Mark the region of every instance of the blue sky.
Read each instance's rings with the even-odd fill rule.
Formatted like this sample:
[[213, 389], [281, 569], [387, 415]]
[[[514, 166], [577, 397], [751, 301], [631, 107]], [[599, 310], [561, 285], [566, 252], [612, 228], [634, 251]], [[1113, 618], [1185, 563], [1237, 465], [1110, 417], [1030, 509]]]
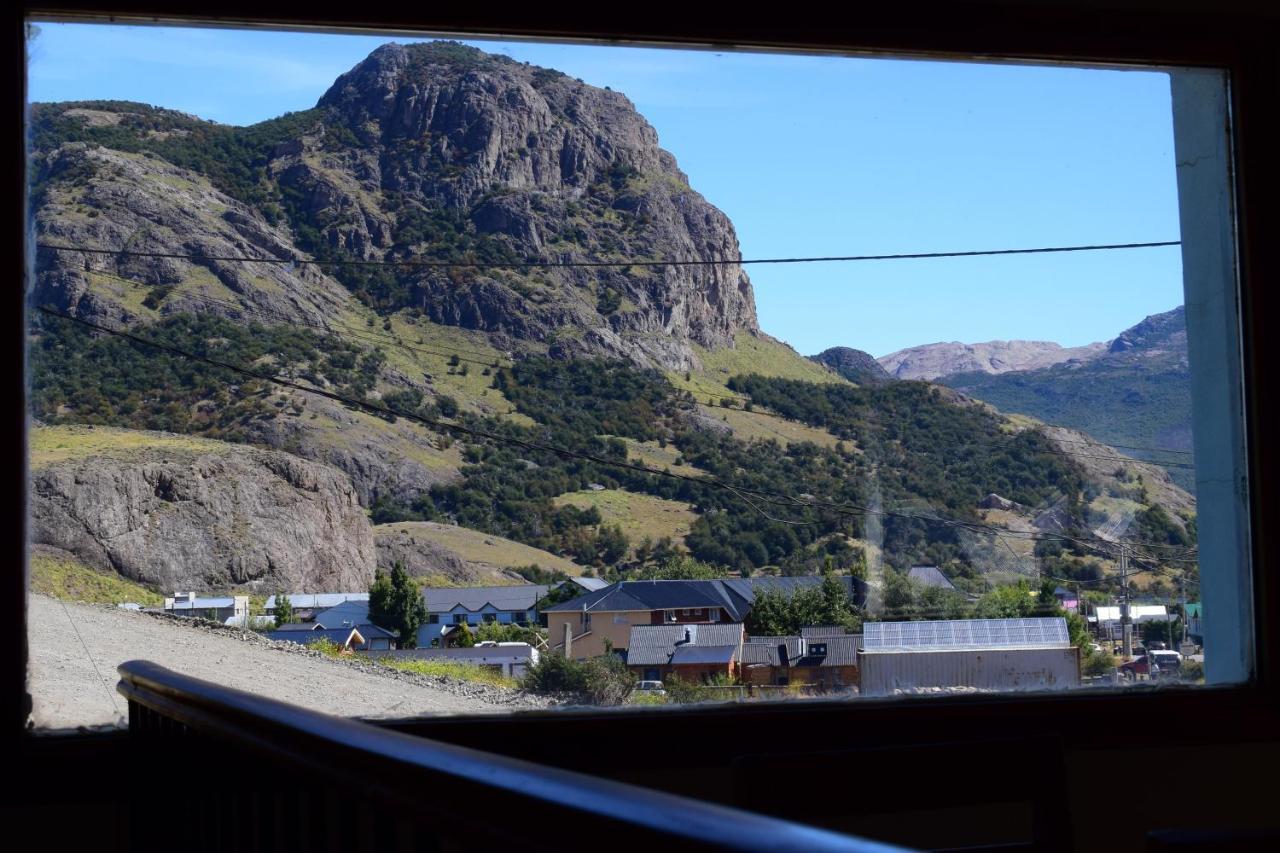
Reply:
[[[874, 254], [1176, 240], [1179, 236], [1168, 79], [1163, 73], [1148, 72], [646, 49], [508, 42], [471, 43], [627, 93], [701, 193], [733, 218], [745, 257]], [[807, 354], [841, 344], [880, 355], [918, 343], [1020, 338], [1074, 345], [1107, 339], [1150, 314], [1182, 303], [1180, 255], [1176, 247], [1092, 253], [750, 268], [762, 327]], [[30, 100], [127, 99], [178, 109], [221, 122], [247, 124], [311, 106], [335, 78], [390, 38], [231, 30], [43, 24], [30, 50]]]

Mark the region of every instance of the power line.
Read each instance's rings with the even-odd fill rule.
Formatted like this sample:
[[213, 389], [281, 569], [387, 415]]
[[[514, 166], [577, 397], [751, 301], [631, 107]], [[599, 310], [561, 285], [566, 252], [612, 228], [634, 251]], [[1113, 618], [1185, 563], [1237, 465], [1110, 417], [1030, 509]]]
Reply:
[[[294, 325], [302, 325], [332, 333], [335, 327], [345, 334], [367, 343], [401, 348], [407, 351], [454, 358], [459, 361], [489, 367], [502, 358], [483, 361], [464, 357], [460, 353], [482, 354], [477, 352], [433, 344], [429, 347], [409, 344], [386, 332], [360, 328], [334, 321], [314, 322], [263, 306], [248, 306], [202, 294], [184, 292], [178, 296], [263, 318], [273, 318], [278, 321]], [[1160, 467], [1176, 467], [1194, 469], [1194, 465], [1183, 463], [1166, 463], [1115, 456], [1089, 455], [1060, 450], [1042, 449], [1045, 453]], [[132, 286], [146, 287], [150, 285], [97, 270], [86, 271]], [[747, 402], [753, 402], [749, 396], [717, 395], [700, 391], [710, 398], [731, 399]], [[789, 422], [787, 418], [765, 411], [751, 410], [748, 414]], [[1006, 442], [974, 442], [992, 447], [1012, 446], [1017, 439]], [[769, 427], [764, 427], [784, 440], [790, 440], [784, 433]], [[1089, 442], [1062, 440], [1070, 443], [1089, 444]]]
[[700, 267], [730, 265], [764, 265], [951, 258], [1121, 250], [1179, 246], [1181, 241], [1154, 241], [1125, 243], [935, 252], [747, 259], [688, 259], [613, 261], [564, 261], [530, 260], [522, 262], [441, 261], [429, 260], [322, 260], [291, 258], [227, 256], [121, 250], [37, 243], [37, 249], [81, 252], [86, 254], [225, 262], [251, 262], [301, 266], [305, 265], [318, 266], [499, 269], [554, 268]]
[[[36, 311], [101, 332], [189, 359], [222, 368], [246, 376], [319, 396], [378, 414], [405, 418], [438, 430], [453, 432], [568, 458], [577, 458], [605, 466], [720, 488], [737, 496], [759, 511], [747, 495], [768, 504], [793, 508], [824, 510], [851, 516], [875, 515], [914, 520], [978, 532], [1012, 535], [1022, 538], [1049, 539], [1086, 543], [1085, 539], [1058, 534], [1044, 533], [1022, 536], [1023, 531], [1008, 531], [981, 523], [873, 509], [846, 502], [836, 503], [805, 499], [772, 491], [736, 486], [710, 476], [694, 476], [606, 458], [582, 451], [527, 440], [397, 410], [387, 406], [346, 396], [255, 371], [117, 329], [113, 329], [45, 307], [38, 307]], [[1118, 544], [1105, 540], [1094, 540], [1112, 548]], [[1131, 543], [1163, 547], [1158, 543]]]

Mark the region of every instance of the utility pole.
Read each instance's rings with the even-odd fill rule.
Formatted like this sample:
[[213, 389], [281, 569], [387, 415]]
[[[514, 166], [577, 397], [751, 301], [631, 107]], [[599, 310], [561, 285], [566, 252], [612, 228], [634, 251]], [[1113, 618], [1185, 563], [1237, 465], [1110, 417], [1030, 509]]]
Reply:
[[1124, 659], [1128, 661], [1132, 659], [1132, 627], [1130, 613], [1130, 595], [1127, 577], [1128, 573], [1128, 554], [1125, 546], [1120, 544], [1120, 576], [1123, 596], [1120, 607], [1122, 634], [1122, 650]]

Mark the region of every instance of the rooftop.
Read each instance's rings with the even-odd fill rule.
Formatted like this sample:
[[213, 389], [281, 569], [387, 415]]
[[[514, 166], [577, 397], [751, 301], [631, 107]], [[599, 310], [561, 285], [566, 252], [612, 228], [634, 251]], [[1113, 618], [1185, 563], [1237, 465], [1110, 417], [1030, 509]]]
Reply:
[[864, 625], [864, 650], [869, 653], [1014, 648], [1063, 648], [1070, 645], [1065, 618], [1060, 617], [985, 619], [905, 622], [871, 622]]
[[528, 611], [534, 609], [538, 601], [547, 595], [550, 586], [538, 584], [521, 584], [510, 586], [441, 588], [424, 587], [422, 591], [429, 613], [446, 613], [460, 607], [470, 612], [479, 612], [489, 605], [499, 611]]
[[909, 578], [926, 587], [949, 589], [954, 589], [954, 585], [946, 577], [937, 566], [913, 566], [908, 573]]
[[[612, 612], [717, 607], [725, 609], [732, 621], [741, 621], [749, 611], [758, 590], [773, 589], [789, 595], [797, 589], [820, 585], [823, 579], [818, 576], [796, 576], [792, 577], [732, 578], [713, 580], [659, 580], [623, 581], [547, 608], [545, 612]], [[858, 600], [861, 589], [851, 576], [840, 576], [850, 595]]]
[[639, 625], [631, 628], [627, 658], [628, 665], [666, 664], [673, 661], [672, 656], [677, 648], [686, 647], [702, 648], [732, 646], [735, 650], [743, 638], [743, 625], [739, 623], [709, 623], [705, 624], [662, 625]]

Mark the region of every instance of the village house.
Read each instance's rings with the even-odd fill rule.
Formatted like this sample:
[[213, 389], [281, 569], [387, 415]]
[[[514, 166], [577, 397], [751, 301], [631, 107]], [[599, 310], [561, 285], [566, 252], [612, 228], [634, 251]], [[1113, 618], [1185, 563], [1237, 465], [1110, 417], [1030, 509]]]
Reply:
[[227, 624], [242, 624], [249, 614], [249, 596], [199, 597], [193, 592], [175, 592], [172, 597], [166, 597], [164, 601], [164, 610], [175, 615], [206, 619]]
[[359, 620], [347, 618], [339, 619], [331, 619], [327, 613], [324, 622], [287, 623], [266, 634], [271, 637], [276, 634], [296, 634], [300, 636], [287, 638], [292, 642], [298, 642], [304, 644], [314, 642], [319, 635], [334, 639], [327, 632], [355, 629], [360, 633], [360, 639], [352, 648], [359, 651], [377, 651], [394, 650], [396, 646], [396, 634], [371, 623], [367, 619]]
[[750, 636], [744, 645], [742, 655], [742, 681], [747, 684], [764, 686], [809, 685], [823, 690], [855, 687], [859, 684], [858, 653], [861, 649], [862, 635], [846, 633], [841, 626], [810, 626], [802, 628], [801, 636]]
[[[559, 649], [572, 659], [585, 659], [604, 655], [606, 640], [611, 648], [621, 651], [629, 647], [632, 627], [643, 625], [695, 624], [744, 621], [759, 589], [773, 589], [789, 596], [797, 589], [822, 584], [822, 578], [814, 576], [739, 579], [622, 581], [543, 610], [553, 650]], [[852, 601], [859, 604], [865, 600], [865, 585], [849, 576], [842, 576]]]
[[535, 584], [522, 584], [511, 586], [442, 588], [424, 588], [422, 592], [428, 615], [427, 621], [419, 631], [418, 648], [440, 648], [448, 646], [455, 627], [464, 623], [474, 627], [486, 622], [523, 625], [537, 624], [539, 618], [537, 603], [549, 593], [550, 586]]
[[293, 627], [282, 626], [282, 628], [265, 634], [268, 639], [293, 643], [304, 646], [314, 643], [322, 638], [336, 644], [342, 652], [351, 652], [365, 645], [368, 641], [355, 627], [335, 629], [313, 628], [309, 630]]
[[664, 680], [677, 677], [686, 682], [706, 682], [718, 677], [737, 680], [744, 639], [744, 632], [742, 623], [720, 623], [716, 624], [669, 624], [632, 626], [627, 644], [626, 665], [641, 680]]
[[[370, 595], [366, 592], [313, 593], [299, 592], [284, 593], [294, 613], [295, 620], [302, 622], [311, 621], [328, 609], [349, 601], [368, 601]], [[268, 614], [275, 614], [277, 595], [271, 595], [265, 600], [264, 611]]]

